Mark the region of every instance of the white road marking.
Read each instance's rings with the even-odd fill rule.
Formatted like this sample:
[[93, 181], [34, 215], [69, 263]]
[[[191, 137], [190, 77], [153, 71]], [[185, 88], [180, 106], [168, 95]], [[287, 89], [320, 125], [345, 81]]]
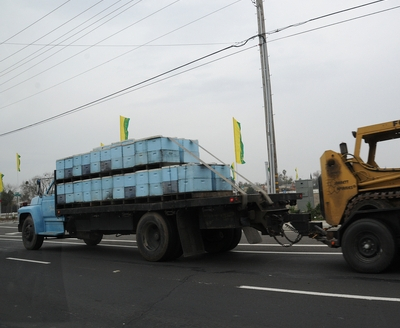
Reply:
[[400, 298], [381, 297], [371, 296], [357, 295], [345, 294], [341, 294], [327, 293], [307, 291], [297, 290], [283, 289], [271, 288], [252, 286], [248, 286], [242, 285], [244, 286], [238, 286], [238, 288], [245, 289], [265, 291], [274, 292], [285, 293], [298, 294], [316, 296], [333, 297], [340, 298], [357, 299], [361, 300], [378, 301], [397, 302], [400, 302]]
[[19, 232], [14, 232], [10, 233], [5, 233], [5, 235], [20, 235], [23, 233]]
[[51, 262], [38, 261], [34, 260], [25, 259], [17, 258], [16, 258], [9, 257], [5, 259], [17, 261], [28, 262], [42, 264], [51, 264]]
[[243, 253], [262, 254], [277, 254], [296, 255], [341, 255], [343, 254], [339, 252], [291, 252], [267, 251], [247, 251], [233, 250], [230, 252]]

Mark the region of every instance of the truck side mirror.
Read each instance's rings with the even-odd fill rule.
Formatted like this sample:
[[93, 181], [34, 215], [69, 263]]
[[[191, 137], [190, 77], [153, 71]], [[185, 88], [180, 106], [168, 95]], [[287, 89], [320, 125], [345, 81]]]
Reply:
[[41, 181], [39, 178], [36, 182], [37, 186], [37, 193], [41, 198], [42, 194]]

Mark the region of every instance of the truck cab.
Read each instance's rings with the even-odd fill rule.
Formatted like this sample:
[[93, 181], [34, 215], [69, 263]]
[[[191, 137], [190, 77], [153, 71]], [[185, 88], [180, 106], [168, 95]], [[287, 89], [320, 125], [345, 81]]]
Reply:
[[29, 205], [22, 207], [18, 209], [18, 231], [23, 233], [24, 246], [29, 249], [38, 249], [42, 245], [44, 237], [56, 237], [63, 236], [65, 231], [64, 228], [64, 224], [65, 218], [62, 216], [56, 216], [55, 207], [55, 202], [54, 183], [52, 183], [48, 189], [44, 192], [41, 191], [41, 181], [38, 179], [38, 195], [34, 197]]

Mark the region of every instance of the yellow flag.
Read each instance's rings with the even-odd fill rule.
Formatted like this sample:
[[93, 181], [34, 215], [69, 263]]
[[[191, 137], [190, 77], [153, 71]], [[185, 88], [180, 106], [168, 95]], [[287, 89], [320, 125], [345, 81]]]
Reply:
[[123, 141], [128, 139], [128, 132], [129, 120], [131, 119], [121, 116], [120, 117], [120, 141]]
[[236, 179], [236, 173], [234, 164], [236, 163], [232, 162], [231, 166], [232, 178], [234, 182]]
[[234, 139], [235, 157], [236, 163], [243, 164], [245, 164], [244, 157], [244, 145], [242, 141], [241, 132], [241, 126], [239, 122], [234, 118], [233, 119], [233, 123]]
[[17, 153], [16, 154], [16, 163], [17, 171], [20, 172], [20, 162], [21, 164], [20, 160], [21, 156]]
[[0, 174], [0, 192], [3, 192], [4, 188], [3, 187], [3, 178], [4, 176], [1, 172]]

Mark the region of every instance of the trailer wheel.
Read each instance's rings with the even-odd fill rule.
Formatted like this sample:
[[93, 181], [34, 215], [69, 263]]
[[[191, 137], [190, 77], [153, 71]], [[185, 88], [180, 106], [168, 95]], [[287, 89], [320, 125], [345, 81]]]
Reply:
[[228, 251], [234, 248], [238, 244], [234, 245], [236, 241], [233, 240], [234, 236], [234, 229], [209, 229], [205, 230], [202, 230], [202, 237], [205, 251], [209, 253], [218, 253]]
[[178, 231], [172, 219], [168, 219], [156, 212], [149, 212], [142, 216], [138, 224], [136, 238], [137, 244], [139, 251], [144, 258], [149, 261], [163, 261], [175, 259], [182, 254]]
[[29, 250], [37, 250], [42, 246], [44, 239], [44, 237], [36, 234], [35, 231], [34, 222], [31, 216], [29, 215], [25, 220], [23, 223], [22, 230], [22, 237], [23, 243], [25, 248]]
[[342, 249], [343, 255], [347, 263], [354, 269], [359, 272], [366, 273], [378, 273], [383, 271], [391, 265], [396, 255], [396, 243], [394, 237], [386, 225], [376, 220], [370, 219], [362, 219], [351, 224], [344, 234], [342, 242]]
[[95, 232], [91, 232], [93, 233], [90, 233], [90, 237], [88, 238], [83, 238], [83, 241], [87, 244], [85, 245], [91, 246], [95, 246], [99, 244], [102, 241], [103, 235], [102, 233]]

